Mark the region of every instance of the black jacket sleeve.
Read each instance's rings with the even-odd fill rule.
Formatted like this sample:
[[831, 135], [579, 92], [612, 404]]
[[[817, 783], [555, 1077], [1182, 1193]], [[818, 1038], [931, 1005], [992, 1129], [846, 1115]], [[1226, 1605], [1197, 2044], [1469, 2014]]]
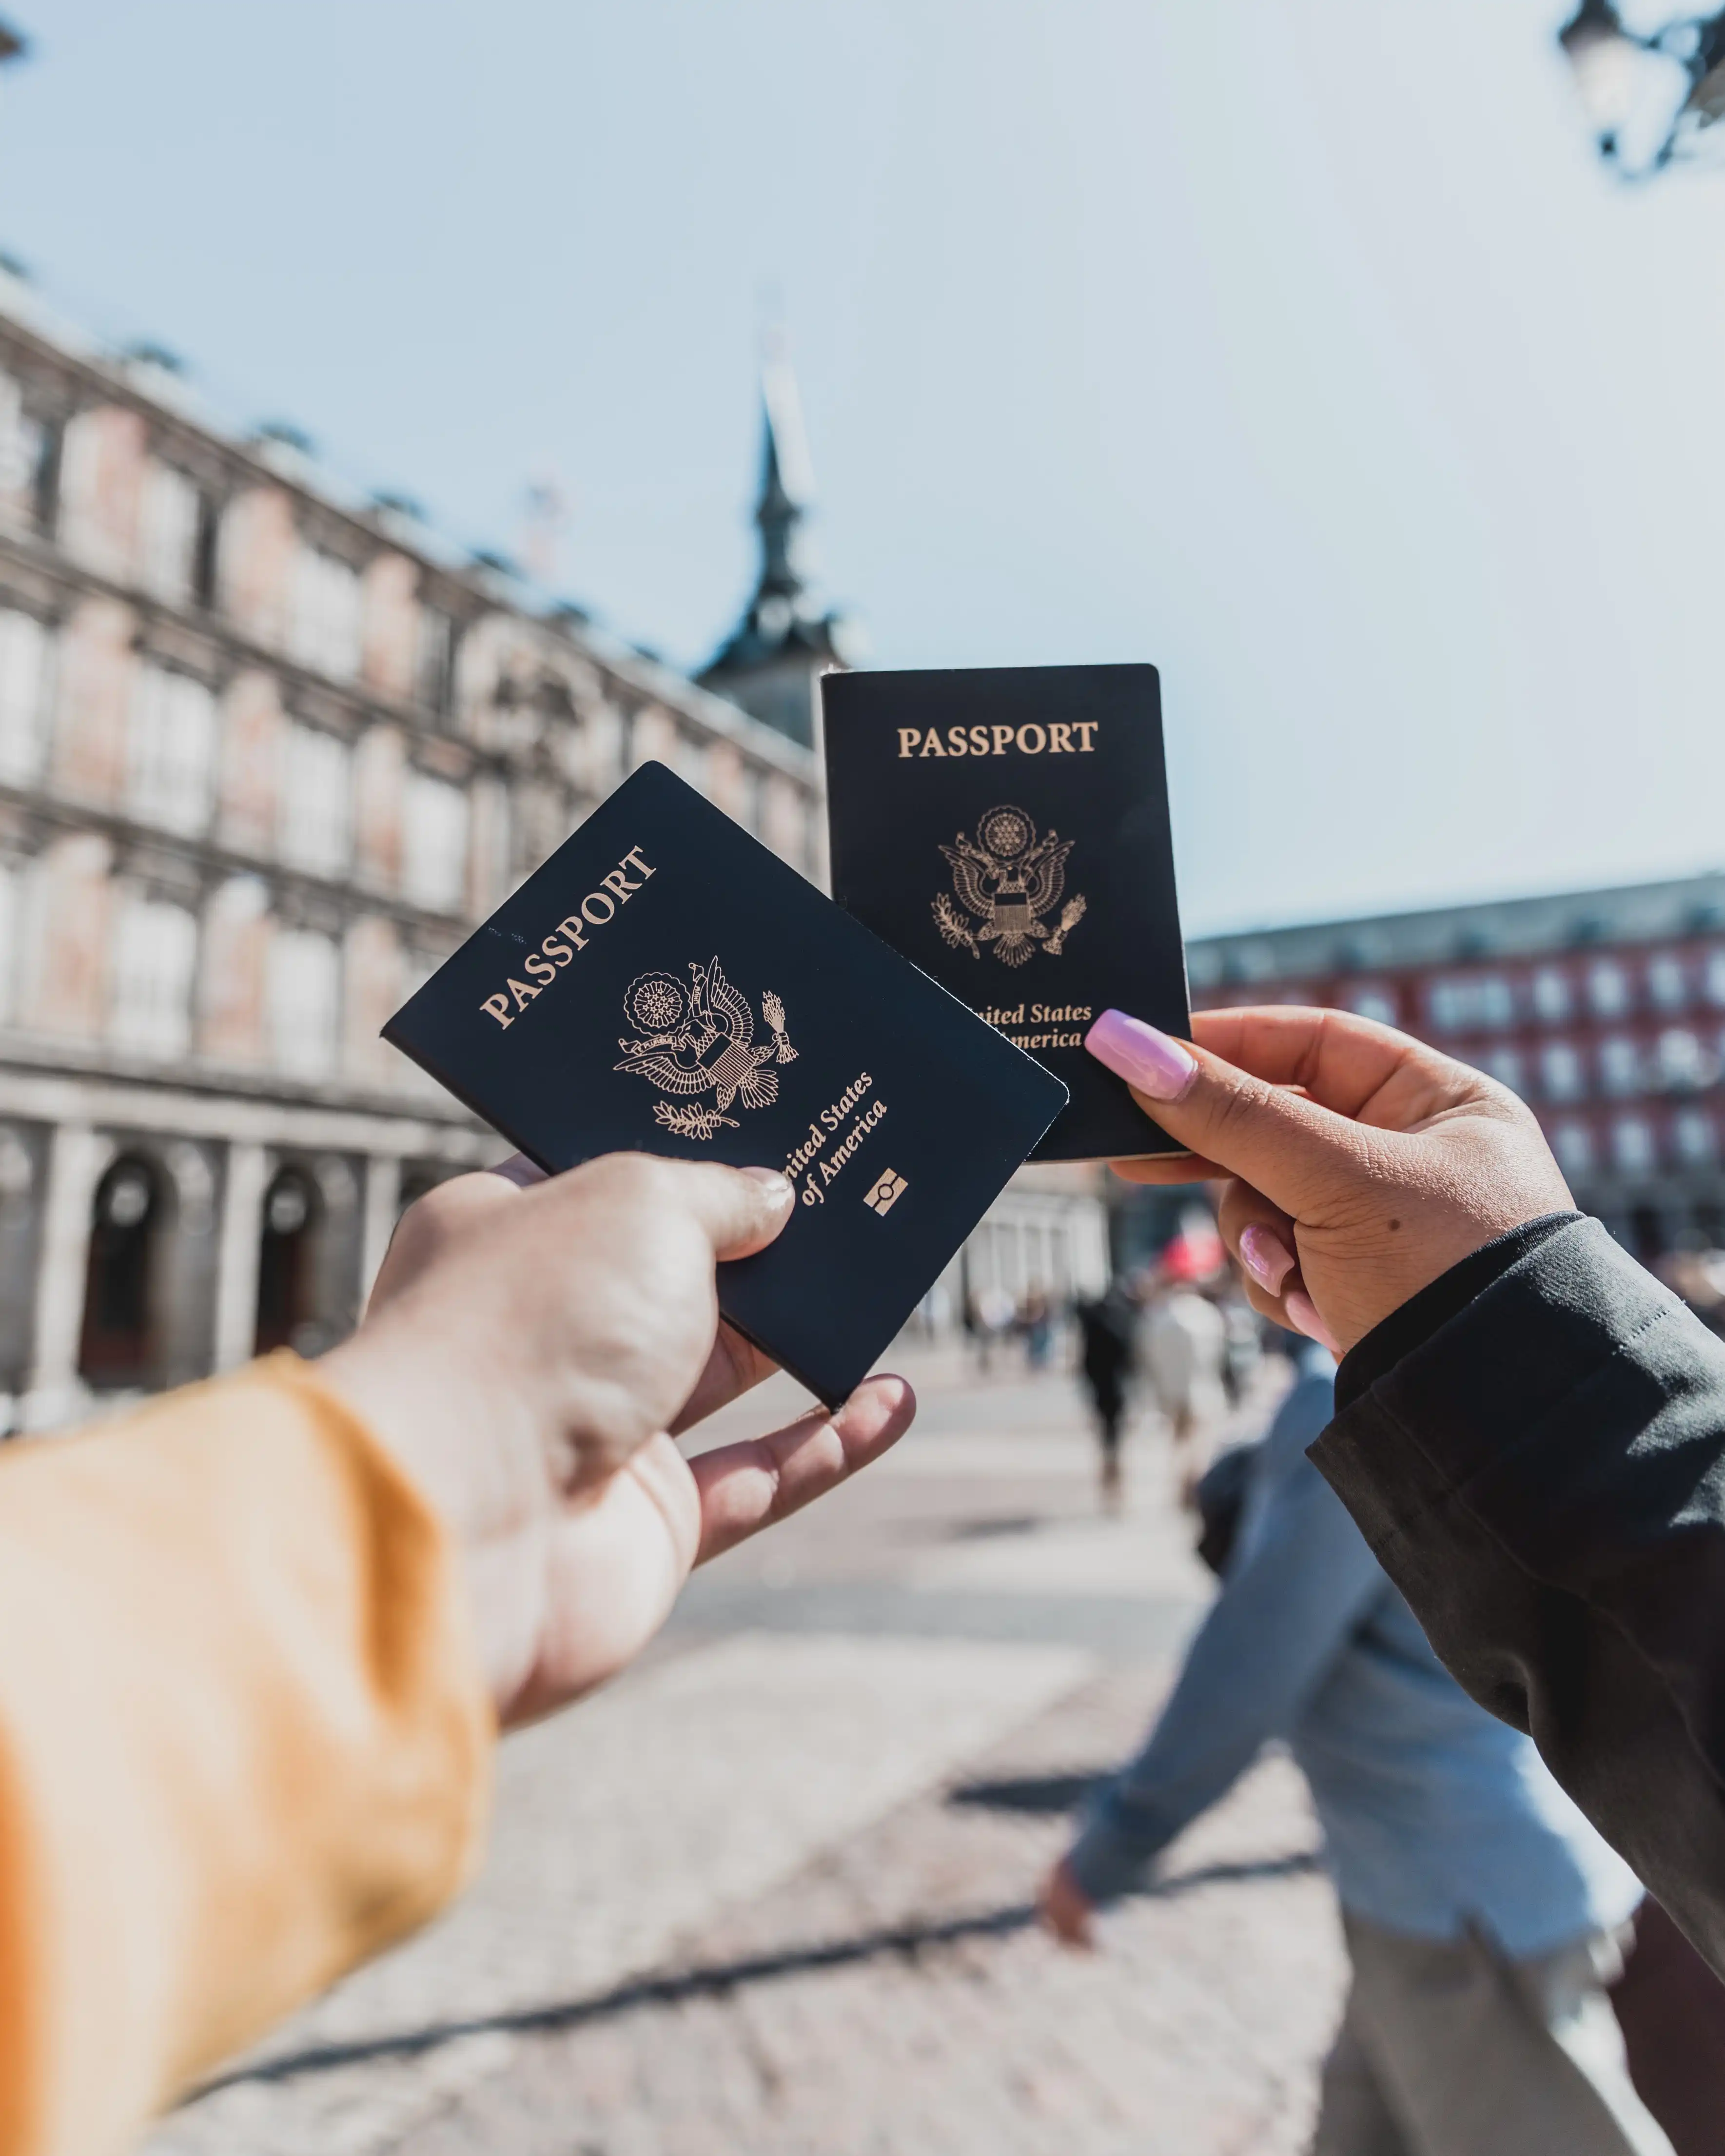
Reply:
[[1394, 1361], [1373, 1352], [1374, 1334], [1350, 1356], [1353, 1396], [1310, 1453], [1342, 1498], [1455, 1676], [1482, 1706], [1532, 1734], [1555, 1776], [1725, 1974], [1725, 1347], [1590, 1219], [1540, 1223], [1540, 1233], [1467, 1260], [1476, 1290], [1464, 1301], [1428, 1289], [1435, 1329], [1403, 1324]]

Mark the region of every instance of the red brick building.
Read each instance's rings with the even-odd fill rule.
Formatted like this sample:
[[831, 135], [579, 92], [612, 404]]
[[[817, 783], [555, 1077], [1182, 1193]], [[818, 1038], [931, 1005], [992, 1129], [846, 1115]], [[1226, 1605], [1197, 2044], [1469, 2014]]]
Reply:
[[1491, 1073], [1530, 1102], [1579, 1200], [1640, 1257], [1725, 1245], [1725, 873], [1652, 884], [1202, 939], [1189, 952], [1194, 1004], [1199, 1009], [1250, 1002], [1309, 1003], [1349, 1009], [1399, 1026]]

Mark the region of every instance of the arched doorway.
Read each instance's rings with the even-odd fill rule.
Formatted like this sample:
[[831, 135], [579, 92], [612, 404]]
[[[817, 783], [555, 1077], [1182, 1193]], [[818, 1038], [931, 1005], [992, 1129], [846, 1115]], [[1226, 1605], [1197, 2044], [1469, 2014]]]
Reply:
[[310, 1175], [296, 1167], [281, 1168], [270, 1185], [264, 1201], [254, 1349], [259, 1354], [295, 1344], [317, 1317], [316, 1241], [319, 1203], [316, 1188]]
[[111, 1163], [98, 1186], [94, 1201], [79, 1361], [80, 1376], [95, 1389], [126, 1389], [155, 1383], [161, 1362], [157, 1271], [167, 1208], [162, 1181], [152, 1162], [129, 1153]]

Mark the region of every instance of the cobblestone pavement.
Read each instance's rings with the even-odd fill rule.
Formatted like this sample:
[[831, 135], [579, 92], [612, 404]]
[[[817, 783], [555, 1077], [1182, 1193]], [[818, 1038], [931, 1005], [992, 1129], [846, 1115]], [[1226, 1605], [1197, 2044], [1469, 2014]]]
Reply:
[[[338, 1989], [157, 2132], [154, 2156], [834, 2156], [1293, 2154], [1310, 2123], [1316, 2062], [1340, 2002], [1342, 1953], [1298, 1777], [1273, 1758], [1177, 1845], [1156, 1888], [1110, 1917], [1099, 1955], [1062, 1955], [1034, 1930], [1028, 1901], [1086, 1781], [1135, 1742], [1205, 1594], [1152, 1430], [1132, 1440], [1135, 1502], [1121, 1522], [1095, 1516], [1090, 1454], [1065, 1378], [975, 1379], [926, 1355], [910, 1365], [923, 1402], [916, 1429], [893, 1457], [830, 1502], [711, 1568], [646, 1663], [598, 1701], [506, 1747], [493, 1857], [473, 1894], [429, 1932]], [[762, 1424], [762, 1394], [716, 1434]]]

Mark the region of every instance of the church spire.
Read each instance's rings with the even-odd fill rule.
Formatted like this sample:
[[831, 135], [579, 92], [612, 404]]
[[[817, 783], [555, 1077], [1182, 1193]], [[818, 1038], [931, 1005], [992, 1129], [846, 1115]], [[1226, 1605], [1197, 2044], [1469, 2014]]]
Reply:
[[806, 572], [810, 567], [800, 528], [813, 501], [813, 477], [798, 387], [780, 336], [775, 335], [769, 343], [762, 376], [762, 454], [761, 490], [753, 516], [762, 542], [758, 592], [778, 594], [794, 602], [803, 595]]
[[850, 662], [856, 644], [855, 631], [840, 613], [822, 612], [812, 587], [812, 562], [803, 527], [813, 505], [813, 476], [798, 386], [780, 334], [768, 336], [760, 377], [763, 424], [760, 490], [754, 511], [761, 550], [755, 590], [736, 629], [699, 678], [701, 683], [793, 738], [812, 747], [814, 738], [815, 683], [822, 673]]

